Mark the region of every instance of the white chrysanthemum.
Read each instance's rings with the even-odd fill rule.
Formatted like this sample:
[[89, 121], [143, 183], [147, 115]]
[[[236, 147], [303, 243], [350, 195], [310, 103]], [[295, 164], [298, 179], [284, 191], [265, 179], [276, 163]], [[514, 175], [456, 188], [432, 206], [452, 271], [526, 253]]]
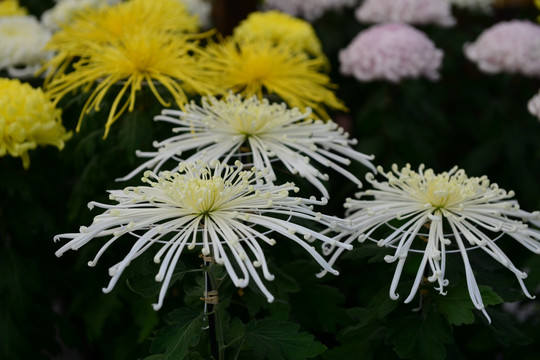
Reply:
[[451, 26], [455, 24], [455, 19], [452, 17], [450, 4], [445, 0], [366, 0], [355, 10], [355, 15], [359, 22], [373, 23], [400, 22], [417, 25], [434, 24], [442, 26]]
[[473, 10], [480, 10], [486, 12], [492, 11], [492, 7], [496, 0], [445, 0], [453, 6], [464, 9]]
[[531, 114], [535, 116], [540, 120], [540, 90], [534, 97], [529, 100], [528, 105], [528, 109]]
[[211, 27], [212, 25], [211, 13], [212, 9], [212, 2], [209, 0], [178, 0], [183, 3], [190, 14], [194, 14], [198, 16], [199, 22], [202, 28], [207, 29]]
[[314, 21], [323, 16], [328, 11], [338, 11], [345, 7], [350, 7], [354, 5], [357, 0], [308, 0], [310, 1], [302, 0], [266, 0], [265, 3], [266, 7], [280, 10], [289, 14], [303, 18], [309, 21]]
[[360, 81], [384, 80], [394, 82], [398, 82], [405, 78], [415, 78], [424, 76], [431, 80], [439, 79], [438, 71], [442, 62], [443, 54], [424, 33], [408, 25], [400, 23], [388, 23], [373, 26], [359, 33], [346, 48], [341, 50], [339, 54], [340, 68], [341, 73], [353, 76]]
[[[421, 165], [417, 173], [408, 165], [400, 170], [394, 165], [391, 172], [385, 173], [379, 168], [386, 181], [378, 182], [371, 173], [366, 178], [375, 189], [357, 193], [358, 200], [348, 198], [345, 205], [347, 209], [347, 218], [351, 223], [351, 230], [340, 235], [348, 239], [344, 243], [350, 243], [356, 239], [362, 242], [366, 239], [375, 241], [378, 245], [395, 248], [395, 254], [384, 257], [387, 263], [398, 262], [390, 288], [390, 298], [397, 299], [396, 289], [406, 260], [410, 252], [422, 252], [423, 256], [413, 286], [405, 302], [410, 302], [414, 297], [425, 274], [427, 264], [432, 272], [426, 280], [439, 284], [436, 288], [441, 294], [445, 294], [444, 287], [449, 284], [445, 276], [447, 252], [457, 252], [463, 257], [469, 294], [474, 305], [488, 317], [481, 296], [467, 253], [472, 247], [481, 249], [515, 274], [523, 291], [528, 297], [533, 298], [526, 289], [523, 280], [528, 275], [517, 269], [508, 257], [495, 243], [502, 235], [508, 235], [533, 252], [540, 253], [540, 231], [529, 227], [524, 220], [540, 227], [540, 212], [531, 213], [520, 210], [517, 201], [511, 199], [515, 193], [504, 191], [484, 177], [467, 177], [464, 171], [455, 167], [448, 172], [437, 174]], [[374, 238], [376, 229], [387, 231], [382, 239]], [[333, 264], [342, 251], [338, 249], [328, 263]], [[425, 249], [413, 249], [420, 246]], [[428, 227], [428, 232], [421, 232]]]
[[[328, 175], [321, 173], [309, 160], [335, 170], [360, 186], [362, 182], [345, 168], [353, 159], [374, 170], [370, 161], [373, 157], [355, 151], [350, 145], [356, 144], [356, 139], [349, 139], [347, 134], [332, 121], [311, 120], [311, 112], [302, 113], [296, 108], [290, 109], [284, 104], [269, 103], [267, 99], [259, 100], [256, 96], [246, 99], [231, 93], [223, 100], [212, 97], [202, 97], [202, 107], [193, 103], [186, 105], [184, 111], [165, 109], [155, 120], [166, 121], [178, 126], [172, 131], [179, 134], [153, 145], [158, 148], [157, 152], [137, 152], [138, 157], [151, 158], [121, 180], [129, 179], [146, 168], [152, 168], [154, 172], [158, 172], [166, 161], [173, 159], [177, 164], [180, 160], [209, 162], [220, 159], [228, 163], [232, 157], [242, 152], [243, 147], [247, 147], [253, 159], [254, 167], [269, 170], [264, 179], [270, 183], [277, 179], [271, 163], [275, 159], [279, 160], [290, 172], [304, 177], [319, 189], [325, 198], [330, 196], [321, 180], [327, 180]], [[183, 157], [185, 152], [195, 150], [194, 154]]]
[[512, 20], [498, 23], [482, 32], [476, 41], [464, 46], [464, 51], [466, 55], [471, 61], [475, 62], [482, 71], [489, 73], [498, 73], [502, 72], [513, 73], [520, 73], [524, 75], [536, 77], [540, 76], [540, 25], [528, 21], [518, 20]]
[[20, 77], [31, 75], [41, 67], [43, 61], [49, 57], [50, 53], [42, 50], [52, 35], [50, 31], [40, 24], [35, 17], [31, 16], [0, 17], [0, 70], [7, 69], [11, 76]]
[[55, 6], [45, 11], [41, 17], [41, 22], [48, 28], [53, 31], [59, 30], [63, 24], [69, 24], [77, 13], [85, 10], [89, 8], [96, 8], [101, 6], [110, 5], [120, 1], [108, 0], [58, 0]]
[[149, 186], [128, 187], [123, 190], [110, 191], [110, 198], [119, 204], [111, 205], [92, 202], [88, 206], [104, 208], [105, 212], [95, 217], [91, 226], [81, 228], [80, 232], [57, 235], [54, 240], [64, 238], [72, 239], [55, 253], [61, 257], [68, 249], [77, 250], [92, 239], [109, 238], [89, 265], [93, 267], [109, 246], [124, 235], [133, 236], [135, 241], [131, 249], [124, 259], [109, 269], [111, 280], [103, 292], [110, 292], [126, 267], [136, 258], [155, 244], [159, 248], [153, 260], [161, 264], [155, 281], [163, 282], [155, 310], [160, 308], [176, 264], [184, 249], [200, 247], [203, 255], [214, 257], [216, 263], [224, 266], [235, 286], [242, 288], [247, 286], [251, 278], [271, 303], [274, 299], [262, 281], [257, 268], [261, 271], [265, 280], [273, 280], [274, 276], [268, 271], [262, 244], [271, 245], [277, 243], [266, 230], [293, 241], [303, 248], [327, 271], [337, 274], [310, 243], [316, 240], [348, 249], [350, 245], [340, 244], [314, 230], [295, 223], [293, 219], [333, 227], [339, 219], [323, 215], [312, 210], [312, 205], [324, 205], [327, 201], [292, 197], [288, 194], [299, 191], [291, 182], [276, 187], [260, 181], [264, 174], [256, 169], [244, 170], [240, 161], [233, 167], [216, 162], [212, 166], [190, 163], [182, 163], [178, 172], [165, 172], [160, 177], [148, 170], [142, 180]]

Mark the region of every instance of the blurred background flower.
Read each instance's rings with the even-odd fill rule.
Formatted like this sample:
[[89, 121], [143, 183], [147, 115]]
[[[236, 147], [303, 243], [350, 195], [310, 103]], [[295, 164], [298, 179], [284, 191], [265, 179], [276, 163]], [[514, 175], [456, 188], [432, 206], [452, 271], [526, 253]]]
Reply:
[[23, 16], [28, 14], [28, 10], [24, 7], [19, 4], [18, 0], [4, 0], [0, 1], [0, 17], [11, 16]]
[[[49, 80], [46, 84], [46, 91], [56, 103], [75, 90], [91, 92], [81, 112], [77, 129], [79, 130], [84, 116], [93, 111], [99, 111], [106, 94], [110, 92], [115, 96], [110, 108], [105, 127], [104, 138], [108, 135], [110, 127], [125, 111], [134, 111], [136, 96], [143, 86], [148, 86], [152, 93], [162, 106], [172, 106], [171, 102], [165, 99], [169, 95], [176, 105], [181, 107], [188, 101], [186, 92], [205, 93], [211, 92], [212, 87], [194, 55], [202, 52], [197, 40], [208, 35], [185, 34], [186, 31], [195, 30], [198, 24], [196, 17], [189, 15], [182, 4], [176, 0], [163, 1], [156, 6], [150, 6], [146, 1], [132, 0], [115, 6], [90, 9], [84, 13], [80, 13], [74, 22], [56, 33], [48, 44], [48, 48], [58, 53], [43, 69], [49, 72]], [[73, 71], [66, 71], [70, 64]]]
[[50, 145], [62, 150], [64, 146], [64, 142], [71, 137], [71, 133], [66, 131], [61, 122], [61, 109], [55, 107], [49, 98], [45, 96], [42, 90], [33, 88], [28, 83], [22, 83], [18, 80], [12, 80], [0, 78], [0, 121], [0, 157], [8, 155], [21, 158], [25, 170], [30, 166], [30, 158], [28, 151], [33, 150], [40, 146]]
[[334, 92], [335, 84], [331, 83], [330, 77], [323, 70], [326, 64], [323, 58], [308, 58], [303, 51], [294, 49], [286, 45], [276, 45], [268, 41], [250, 42], [239, 43], [233, 39], [227, 39], [222, 42], [208, 45], [200, 58], [209, 79], [221, 79], [214, 84], [217, 88], [216, 94], [226, 94], [230, 91], [241, 94], [246, 98], [255, 95], [261, 99], [266, 96], [270, 96], [274, 100], [286, 102], [290, 107], [298, 107], [302, 112], [308, 107], [314, 110], [315, 115], [326, 121], [330, 117], [325, 108], [341, 110], [346, 110], [345, 105], [336, 97]]
[[52, 33], [46, 28], [33, 16], [9, 16], [7, 17], [0, 17], [0, 43], [2, 44], [0, 48], [0, 70], [7, 70], [10, 75], [14, 77], [24, 77], [33, 76], [34, 74], [52, 54], [50, 51], [43, 49], [51, 37]]
[[254, 41], [268, 41], [277, 45], [285, 45], [298, 50], [303, 50], [309, 55], [317, 57], [324, 57], [321, 44], [311, 24], [301, 19], [296, 18], [280, 11], [268, 11], [266, 12], [256, 12], [252, 13], [235, 28], [233, 34], [233, 38], [239, 42]]
[[367, 81], [382, 80], [394, 82], [398, 82], [405, 78], [415, 78], [424, 76], [431, 80], [438, 80], [443, 54], [424, 33], [408, 25], [399, 23], [387, 23], [373, 26], [359, 33], [345, 49], [341, 50], [339, 54], [340, 70], [342, 74], [354, 76], [358, 81]]
[[309, 21], [314, 21], [320, 18], [328, 11], [338, 11], [345, 10], [344, 8], [352, 7], [356, 2], [358, 0], [312, 0], [308, 1], [300, 0], [265, 0], [264, 5], [269, 8], [273, 9], [277, 9], [295, 16], [302, 17]]
[[402, 0], [398, 1], [392, 0], [364, 0], [361, 4], [355, 11], [355, 15], [359, 22], [368, 23], [401, 22], [416, 25], [434, 24], [445, 27], [451, 26], [455, 24], [455, 20], [451, 13], [451, 5], [445, 0]]
[[120, 2], [113, 0], [58, 0], [54, 6], [41, 14], [41, 22], [48, 28], [53, 31], [60, 30], [63, 25], [67, 26], [76, 17], [77, 13], [85, 11], [102, 6], [114, 4]]
[[465, 44], [464, 51], [469, 60], [475, 62], [481, 71], [488, 73], [497, 73], [501, 72], [514, 73], [518, 73], [527, 76], [536, 77], [540, 77], [540, 26], [529, 21], [519, 20], [513, 20], [498, 23], [483, 31], [477, 39], [471, 43]]

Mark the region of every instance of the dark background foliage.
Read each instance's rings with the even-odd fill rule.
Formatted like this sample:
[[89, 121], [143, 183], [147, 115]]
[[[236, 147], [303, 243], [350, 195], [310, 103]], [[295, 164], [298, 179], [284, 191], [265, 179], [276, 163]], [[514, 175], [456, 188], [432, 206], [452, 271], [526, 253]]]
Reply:
[[[151, 148], [152, 140], [164, 138], [169, 130], [151, 121], [161, 108], [143, 95], [138, 100], [138, 110], [117, 121], [106, 140], [102, 140], [104, 120], [101, 112], [86, 117], [82, 130], [71, 139], [62, 152], [47, 147], [32, 152], [30, 170], [23, 170], [19, 159], [0, 157], [0, 359], [127, 359], [171, 359], [184, 355], [191, 359], [209, 359], [208, 333], [190, 332], [184, 324], [202, 324], [201, 275], [184, 271], [201, 267], [201, 261], [195, 254], [187, 255], [161, 311], [155, 313], [150, 306], [157, 296], [152, 277], [156, 268], [148, 255], [133, 263], [113, 292], [105, 295], [100, 290], [108, 283], [107, 268], [121, 258], [131, 244], [123, 242], [106, 254], [94, 269], [86, 265], [100, 247], [92, 243], [59, 259], [53, 254], [59, 246], [52, 241], [55, 234], [76, 231], [80, 225], [88, 225], [96, 214], [85, 206], [90, 200], [107, 201], [106, 190], [121, 187], [114, 179], [129, 172], [138, 162], [133, 150]], [[337, 265], [342, 275], [316, 279], [317, 266], [300, 250], [285, 243], [268, 250], [269, 261], [276, 280], [268, 286], [277, 299], [271, 305], [252, 287], [240, 291], [224, 281], [220, 291], [224, 298], [222, 318], [228, 344], [227, 359], [238, 353], [238, 359], [302, 359], [314, 356], [320, 359], [466, 359], [537, 358], [539, 331], [538, 303], [525, 298], [511, 272], [477, 252], [470, 255], [492, 322], [490, 326], [469, 300], [460, 257], [449, 256], [448, 273], [450, 280], [447, 296], [441, 296], [429, 285], [422, 290], [422, 310], [414, 311], [418, 301], [408, 304], [391, 300], [387, 293], [395, 266], [382, 261], [385, 251], [367, 243], [346, 254]], [[537, 10], [532, 6], [498, 8], [493, 15], [455, 12], [459, 24], [452, 28], [421, 27], [445, 54], [440, 81], [408, 80], [396, 85], [383, 82], [362, 83], [339, 74], [338, 54], [363, 27], [355, 21], [352, 12], [330, 13], [313, 23], [332, 65], [332, 80], [339, 85], [337, 93], [351, 111], [333, 115], [359, 141], [357, 150], [376, 155], [375, 163], [389, 169], [392, 164], [417, 166], [422, 163], [440, 172], [457, 165], [471, 176], [485, 175], [505, 189], [513, 189], [522, 208], [529, 211], [540, 209], [540, 158], [540, 124], [526, 109], [527, 102], [540, 88], [538, 80], [515, 75], [485, 75], [464, 57], [462, 49], [465, 42], [475, 40], [482, 30], [499, 21], [518, 18], [535, 21]], [[540, 259], [509, 239], [498, 242], [518, 267], [531, 273], [525, 284], [534, 292], [540, 286]], [[330, 186], [332, 198], [324, 212], [342, 215], [344, 198], [353, 195], [356, 189], [343, 181], [338, 174], [331, 174]], [[80, 94], [62, 103], [65, 128], [74, 129], [85, 97]], [[411, 255], [398, 290], [404, 295], [411, 286], [419, 260]], [[20, 1], [36, 16], [54, 4], [50, 1]], [[189, 346], [172, 349], [172, 343], [178, 334], [188, 334]], [[363, 175], [366, 169], [352, 164], [353, 171]], [[504, 303], [514, 302], [515, 313], [507, 310]], [[264, 339], [276, 340], [271, 347]]]

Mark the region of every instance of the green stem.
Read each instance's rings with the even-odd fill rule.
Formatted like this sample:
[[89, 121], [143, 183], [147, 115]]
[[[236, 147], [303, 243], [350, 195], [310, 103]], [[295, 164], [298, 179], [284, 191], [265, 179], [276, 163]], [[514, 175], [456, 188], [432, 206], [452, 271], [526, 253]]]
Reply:
[[237, 360], [241, 351], [241, 348], [244, 342], [245, 342], [245, 337], [240, 344], [234, 358], [234, 360]]
[[[223, 328], [221, 322], [221, 318], [220, 314], [219, 303], [212, 305], [213, 309], [209, 313], [209, 317], [211, 317], [213, 326], [210, 331], [215, 331], [215, 338], [217, 342], [218, 360], [223, 360], [225, 359], [224, 355], [225, 351], [224, 339]], [[214, 272], [214, 268], [215, 264], [214, 261], [210, 261], [206, 271], [210, 284], [209, 288], [218, 291], [219, 283], [215, 276]]]

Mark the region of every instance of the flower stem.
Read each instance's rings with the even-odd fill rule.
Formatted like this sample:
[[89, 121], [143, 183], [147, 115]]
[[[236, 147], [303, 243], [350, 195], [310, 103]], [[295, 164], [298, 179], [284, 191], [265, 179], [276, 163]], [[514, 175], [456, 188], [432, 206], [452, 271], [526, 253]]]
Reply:
[[207, 311], [208, 317], [210, 336], [210, 344], [211, 354], [214, 359], [220, 360], [224, 360], [224, 354], [225, 350], [223, 332], [219, 308], [218, 293], [219, 281], [215, 276], [214, 269], [215, 263], [212, 258], [204, 258], [205, 268], [205, 282], [206, 286], [205, 297], [205, 301], [208, 307]]

